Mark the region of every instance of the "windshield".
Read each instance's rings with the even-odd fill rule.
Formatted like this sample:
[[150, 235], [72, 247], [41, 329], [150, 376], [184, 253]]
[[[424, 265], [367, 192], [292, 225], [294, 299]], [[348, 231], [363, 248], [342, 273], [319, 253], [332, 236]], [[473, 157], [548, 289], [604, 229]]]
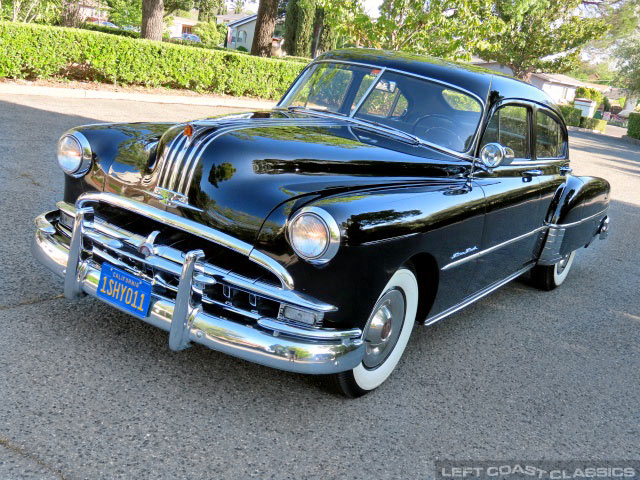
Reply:
[[470, 149], [482, 114], [482, 105], [474, 97], [456, 89], [421, 78], [377, 68], [331, 63], [319, 63], [308, 69], [278, 106], [286, 108], [297, 107], [311, 110], [326, 111], [389, 127], [415, 136], [429, 143], [458, 152], [465, 152]]

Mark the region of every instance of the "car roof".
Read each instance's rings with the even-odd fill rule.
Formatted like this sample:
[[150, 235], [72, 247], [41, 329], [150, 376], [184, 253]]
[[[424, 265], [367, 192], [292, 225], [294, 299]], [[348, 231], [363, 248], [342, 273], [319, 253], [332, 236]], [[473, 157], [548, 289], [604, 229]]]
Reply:
[[469, 64], [446, 61], [439, 58], [405, 52], [358, 48], [351, 48], [330, 51], [317, 58], [315, 61], [339, 61], [369, 64], [375, 66], [390, 68], [439, 80], [468, 91], [478, 96], [486, 103], [492, 91], [491, 98], [515, 98], [533, 101], [545, 105], [558, 113], [559, 110], [549, 95], [533, 85], [502, 73]]

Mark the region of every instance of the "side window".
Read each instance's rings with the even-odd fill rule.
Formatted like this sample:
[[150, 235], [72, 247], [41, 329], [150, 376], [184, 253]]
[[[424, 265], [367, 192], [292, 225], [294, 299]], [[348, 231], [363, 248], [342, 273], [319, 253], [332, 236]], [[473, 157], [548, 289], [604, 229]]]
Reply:
[[402, 115], [407, 107], [407, 101], [395, 82], [384, 79], [381, 79], [376, 85], [362, 106], [359, 112], [360, 114], [383, 117], [398, 117]]
[[482, 146], [488, 143], [496, 142], [513, 149], [516, 158], [530, 158], [529, 145], [529, 131], [528, 108], [524, 106], [509, 105], [500, 108], [494, 113], [486, 129], [481, 145]]
[[561, 125], [555, 119], [541, 111], [537, 111], [536, 116], [536, 158], [556, 158], [563, 155], [563, 150], [564, 142]]

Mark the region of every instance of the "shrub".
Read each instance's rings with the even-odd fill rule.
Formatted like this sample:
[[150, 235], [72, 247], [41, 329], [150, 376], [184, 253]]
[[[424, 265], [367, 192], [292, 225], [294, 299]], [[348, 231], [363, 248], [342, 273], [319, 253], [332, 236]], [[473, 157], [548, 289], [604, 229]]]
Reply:
[[564, 117], [565, 121], [568, 126], [580, 126], [581, 110], [576, 108], [571, 106], [559, 106], [560, 109]]
[[239, 52], [243, 52], [246, 53], [249, 51], [243, 46], [239, 46], [235, 49]]
[[81, 73], [83, 79], [150, 86], [162, 86], [172, 88], [185, 88], [221, 94], [246, 95], [270, 99], [278, 99], [305, 66], [301, 63], [240, 54], [229, 51], [214, 50], [125, 37], [84, 30], [28, 24], [0, 22], [0, 78], [49, 78]]
[[603, 104], [603, 108], [605, 112], [607, 112], [611, 111], [611, 103], [608, 97], [604, 97]]
[[193, 29], [193, 33], [199, 36], [203, 45], [207, 47], [216, 47], [224, 41], [224, 37], [219, 30], [215, 22], [204, 22], [200, 23], [197, 23]]
[[581, 117], [580, 122], [580, 127], [585, 128], [591, 130], [595, 130], [604, 133], [606, 128], [607, 122], [604, 120], [586, 117]]
[[584, 98], [594, 100], [599, 106], [602, 102], [605, 96], [601, 92], [593, 88], [583, 87], [579, 87], [576, 89], [575, 98]]
[[628, 118], [627, 135], [635, 138], [640, 139], [640, 113], [631, 112]]

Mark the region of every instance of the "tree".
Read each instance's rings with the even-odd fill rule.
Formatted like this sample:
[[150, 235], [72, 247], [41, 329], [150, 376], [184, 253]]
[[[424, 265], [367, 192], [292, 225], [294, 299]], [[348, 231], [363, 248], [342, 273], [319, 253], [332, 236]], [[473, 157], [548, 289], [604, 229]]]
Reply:
[[288, 0], [285, 21], [285, 35], [284, 48], [289, 55], [309, 57], [311, 52], [311, 38], [316, 12], [316, 0]]
[[633, 36], [628, 39], [619, 46], [616, 50], [616, 56], [620, 59], [622, 63], [616, 79], [618, 83], [628, 89], [630, 93], [629, 97], [640, 95], [640, 42], [638, 36]]
[[164, 0], [142, 0], [142, 16], [141, 37], [152, 40], [161, 41], [163, 32], [164, 8]]
[[221, 14], [226, 13], [226, 5], [224, 0], [200, 0], [198, 7], [198, 20], [201, 22], [210, 22], [215, 21], [217, 15]]
[[607, 31], [608, 27], [602, 19], [583, 17], [578, 14], [578, 7], [582, 4], [582, 0], [568, 0], [561, 2], [554, 0], [496, 0], [494, 17], [498, 22], [498, 28], [492, 30], [486, 38], [486, 43], [475, 49], [477, 54], [484, 59], [496, 61], [510, 68], [516, 77], [527, 80], [532, 73], [538, 70], [549, 72], [565, 72], [577, 66], [582, 47], [591, 41], [600, 37]]
[[109, 13], [109, 20], [119, 26], [140, 26], [142, 22], [142, 0], [106, 0], [110, 8]]
[[271, 56], [272, 41], [278, 9], [278, 0], [260, 0], [257, 16], [256, 25], [251, 50], [252, 55], [267, 57]]
[[243, 12], [245, 4], [245, 0], [236, 0], [233, 2], [234, 6], [234, 12], [235, 14], [239, 14]]

